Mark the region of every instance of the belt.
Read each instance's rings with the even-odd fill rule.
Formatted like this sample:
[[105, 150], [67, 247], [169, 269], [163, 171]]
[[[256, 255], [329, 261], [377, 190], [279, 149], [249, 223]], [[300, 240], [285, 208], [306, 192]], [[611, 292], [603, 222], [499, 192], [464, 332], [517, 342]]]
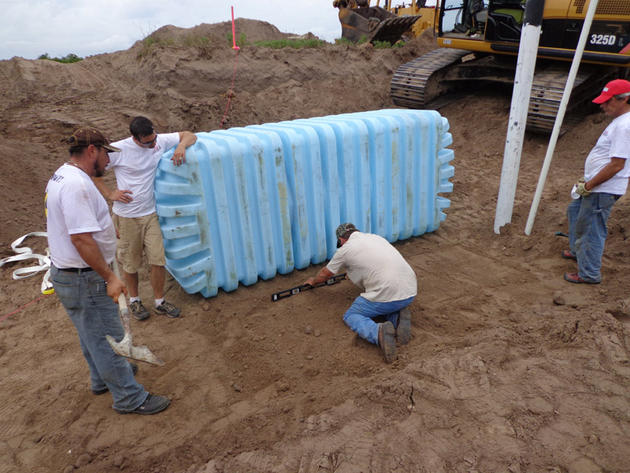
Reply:
[[68, 272], [72, 272], [79, 273], [92, 271], [94, 270], [90, 267], [86, 267], [84, 268], [57, 268], [58, 270]]

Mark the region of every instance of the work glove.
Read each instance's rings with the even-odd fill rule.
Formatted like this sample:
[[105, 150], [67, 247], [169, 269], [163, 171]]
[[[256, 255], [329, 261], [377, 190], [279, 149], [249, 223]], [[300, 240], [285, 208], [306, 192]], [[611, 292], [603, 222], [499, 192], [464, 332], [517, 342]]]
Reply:
[[585, 188], [585, 179], [586, 178], [583, 177], [579, 178], [575, 186], [576, 188], [575, 192], [581, 196], [584, 197], [590, 196], [591, 192]]

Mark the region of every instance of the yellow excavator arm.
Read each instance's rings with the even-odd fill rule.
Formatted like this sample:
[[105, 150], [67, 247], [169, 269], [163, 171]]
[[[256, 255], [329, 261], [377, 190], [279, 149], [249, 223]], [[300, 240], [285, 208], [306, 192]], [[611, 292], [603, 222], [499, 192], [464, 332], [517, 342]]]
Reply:
[[386, 41], [392, 44], [396, 43], [403, 35], [408, 34], [413, 37], [418, 36], [427, 29], [434, 29], [435, 8], [425, 7], [426, 0], [419, 2], [413, 1], [407, 6], [402, 5], [393, 6], [391, 1], [385, 0], [383, 8], [378, 0], [375, 6], [370, 6], [369, 0], [333, 0], [333, 6], [339, 9], [339, 18], [342, 29], [342, 37], [353, 42], [366, 42]]

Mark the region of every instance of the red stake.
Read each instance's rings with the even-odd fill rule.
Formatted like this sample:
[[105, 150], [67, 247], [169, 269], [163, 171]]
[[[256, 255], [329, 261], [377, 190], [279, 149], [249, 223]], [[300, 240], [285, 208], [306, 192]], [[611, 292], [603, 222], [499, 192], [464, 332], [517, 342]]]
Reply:
[[231, 6], [232, 25], [233, 43], [233, 49], [238, 50], [240, 49], [240, 47], [236, 45], [235, 34], [235, 29], [234, 12], [234, 8], [235, 7]]

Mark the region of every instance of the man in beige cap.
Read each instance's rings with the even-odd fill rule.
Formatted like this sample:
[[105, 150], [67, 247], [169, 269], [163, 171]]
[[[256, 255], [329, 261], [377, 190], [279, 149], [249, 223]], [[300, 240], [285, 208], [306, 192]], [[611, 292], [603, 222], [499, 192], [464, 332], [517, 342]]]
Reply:
[[564, 278], [567, 282], [596, 284], [601, 282], [601, 264], [607, 232], [607, 221], [614, 204], [626, 191], [630, 174], [630, 81], [618, 79], [609, 82], [598, 97], [592, 101], [599, 104], [604, 113], [613, 119], [604, 131], [586, 158], [583, 177], [575, 184], [571, 193], [573, 198], [567, 209], [569, 232], [569, 248], [562, 251], [562, 258], [577, 260], [578, 271], [574, 273], [565, 273]]
[[[387, 363], [391, 363], [397, 357], [396, 340], [401, 344], [407, 344], [410, 339], [411, 314], [408, 307], [417, 295], [417, 280], [413, 270], [398, 251], [385, 239], [378, 235], [359, 232], [353, 223], [342, 223], [336, 230], [338, 248], [328, 265], [321, 269], [316, 276], [308, 279], [305, 283], [314, 286], [327, 280], [345, 269], [350, 280], [365, 290], [354, 302], [344, 315], [343, 320], [350, 328], [362, 338], [379, 346]], [[377, 317], [384, 318], [384, 322], [380, 323], [374, 322]]]
[[116, 235], [107, 203], [90, 178], [102, 176], [109, 161], [108, 152], [118, 152], [118, 148], [111, 146], [103, 134], [95, 128], [84, 127], [75, 131], [68, 140], [70, 157], [68, 161], [55, 171], [46, 188], [46, 208], [48, 240], [51, 260], [51, 278], [55, 292], [66, 310], [77, 331], [83, 354], [89, 366], [92, 394], [99, 395], [111, 392], [114, 402], [113, 407], [118, 413], [155, 414], [167, 408], [171, 401], [166, 397], [149, 394], [134, 378], [137, 367], [113, 351], [105, 336], [110, 335], [120, 341], [125, 333], [118, 315], [117, 301], [120, 296], [127, 293], [125, 285], [115, 274], [110, 266], [114, 259], [116, 247]]

